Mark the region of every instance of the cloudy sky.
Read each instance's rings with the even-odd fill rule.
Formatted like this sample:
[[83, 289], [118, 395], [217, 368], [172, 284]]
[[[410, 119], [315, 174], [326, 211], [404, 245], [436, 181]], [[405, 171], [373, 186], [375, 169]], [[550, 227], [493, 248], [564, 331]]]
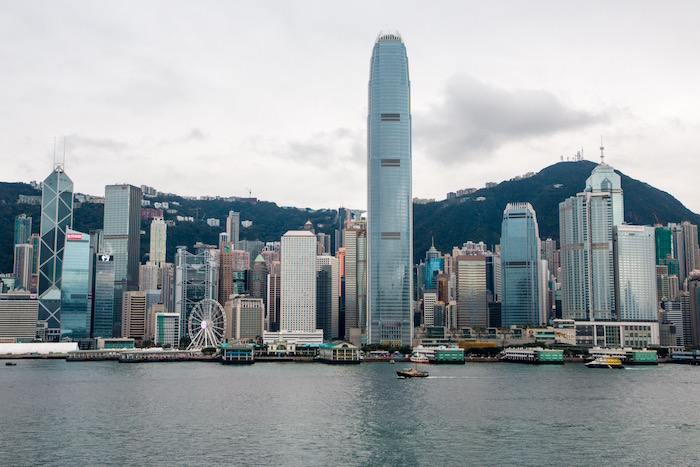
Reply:
[[409, 58], [413, 122], [413, 196], [443, 199], [446, 193], [539, 170], [583, 149], [584, 158], [599, 161], [600, 138], [603, 134], [607, 162], [627, 174], [671, 193], [696, 213], [700, 211], [696, 185], [700, 168], [700, 2], [591, 1], [467, 2], [187, 1], [50, 1], [0, 2], [0, 181], [42, 180], [51, 171], [56, 137], [61, 158], [66, 137], [66, 169], [78, 192], [101, 195], [107, 183], [145, 184], [184, 195], [252, 195], [279, 204], [311, 208], [366, 205], [366, 125], [369, 60], [379, 30], [399, 30], [406, 44]]

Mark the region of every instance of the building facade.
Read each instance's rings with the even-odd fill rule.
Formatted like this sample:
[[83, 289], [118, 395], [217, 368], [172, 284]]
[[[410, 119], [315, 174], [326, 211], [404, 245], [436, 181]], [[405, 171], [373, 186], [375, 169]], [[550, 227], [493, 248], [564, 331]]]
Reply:
[[312, 232], [304, 230], [305, 231], [288, 231], [282, 238], [280, 330], [289, 331], [303, 331], [307, 332], [316, 331], [316, 237]]
[[405, 45], [399, 33], [380, 33], [376, 40], [371, 60], [369, 88], [368, 137], [368, 291], [368, 343], [378, 343], [411, 345], [413, 332], [413, 302], [412, 298], [413, 282], [413, 229], [410, 88], [408, 61]]
[[613, 228], [615, 295], [616, 310], [619, 321], [658, 321], [657, 309], [658, 305], [656, 273], [655, 236], [654, 227], [621, 224]]
[[67, 228], [63, 262], [63, 272], [61, 294], [61, 338], [69, 338], [73, 340], [92, 338], [92, 300], [90, 235]]
[[501, 234], [501, 270], [502, 278], [501, 285], [502, 291], [501, 326], [522, 325], [529, 324], [533, 325], [544, 324], [545, 320], [544, 312], [541, 308], [540, 291], [540, 242], [537, 221], [535, 211], [529, 203], [508, 203], [504, 211]]
[[39, 268], [38, 283], [39, 305], [38, 319], [46, 330], [43, 338], [48, 341], [58, 340], [60, 336], [60, 323], [61, 285], [64, 247], [67, 228], [72, 228], [73, 218], [73, 182], [65, 173], [61, 165], [56, 165], [55, 169], [44, 181], [42, 188], [42, 212], [40, 229]]
[[150, 228], [150, 241], [149, 260], [159, 266], [166, 262], [167, 225], [161, 216], [152, 220]]

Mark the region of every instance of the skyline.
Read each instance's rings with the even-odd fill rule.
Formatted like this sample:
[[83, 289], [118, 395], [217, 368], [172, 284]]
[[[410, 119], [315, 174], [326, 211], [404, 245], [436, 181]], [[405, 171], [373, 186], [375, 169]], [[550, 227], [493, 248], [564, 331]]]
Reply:
[[44, 4], [3, 4], [0, 55], [7, 68], [0, 78], [0, 94], [6, 104], [2, 134], [4, 181], [43, 180], [53, 165], [53, 138], [67, 138], [66, 169], [79, 192], [102, 196], [105, 185], [120, 183], [143, 184], [187, 196], [246, 196], [248, 186], [255, 197], [301, 208], [366, 207], [366, 131], [368, 55], [379, 30], [399, 30], [410, 51], [414, 152], [413, 196], [444, 199], [446, 192], [506, 180], [573, 156], [583, 147], [585, 159], [597, 161], [601, 134], [606, 148], [606, 161], [616, 169], [672, 194], [694, 212], [700, 212], [700, 202], [693, 197], [693, 147], [699, 147], [700, 112], [693, 105], [700, 66], [687, 58], [700, 37], [693, 24], [700, 7], [691, 2], [666, 3], [662, 11], [649, 2], [607, 4], [605, 13], [594, 7], [543, 1], [536, 7], [501, 3], [482, 5], [443, 4], [450, 13], [413, 2], [403, 3], [327, 5], [319, 1], [290, 5], [280, 2], [256, 5], [207, 2], [206, 9], [183, 2], [126, 3], [93, 5], [67, 1]]

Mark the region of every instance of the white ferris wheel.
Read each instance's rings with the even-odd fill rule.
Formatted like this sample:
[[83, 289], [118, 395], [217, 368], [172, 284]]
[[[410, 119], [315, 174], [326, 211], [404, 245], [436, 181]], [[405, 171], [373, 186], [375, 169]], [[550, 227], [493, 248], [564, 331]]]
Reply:
[[188, 323], [188, 330], [191, 342], [187, 350], [199, 350], [209, 347], [216, 347], [222, 342], [226, 325], [226, 319], [223, 307], [216, 300], [210, 299], [203, 299], [196, 304], [191, 311]]

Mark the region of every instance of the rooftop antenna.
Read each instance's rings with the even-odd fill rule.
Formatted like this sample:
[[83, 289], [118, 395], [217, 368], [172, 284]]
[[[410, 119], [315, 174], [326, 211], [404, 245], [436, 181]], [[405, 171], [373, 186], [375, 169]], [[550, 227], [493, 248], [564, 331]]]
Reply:
[[603, 137], [601, 134], [601, 144], [600, 149], [601, 153], [600, 158], [601, 156], [601, 164], [604, 164], [604, 150], [603, 141]]

